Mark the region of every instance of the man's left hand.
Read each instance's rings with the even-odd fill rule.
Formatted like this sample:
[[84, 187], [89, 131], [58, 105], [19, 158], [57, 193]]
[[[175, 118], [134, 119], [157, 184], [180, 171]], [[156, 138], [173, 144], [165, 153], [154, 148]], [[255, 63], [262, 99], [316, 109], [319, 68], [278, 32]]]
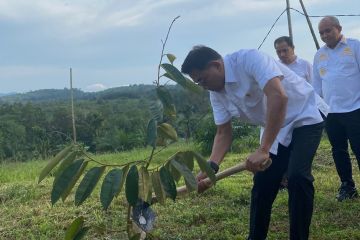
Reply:
[[211, 187], [212, 185], [212, 183], [210, 182], [202, 181], [207, 178], [207, 177], [206, 173], [200, 172], [199, 173], [196, 178], [198, 183], [198, 193], [201, 193], [205, 191]]
[[259, 171], [264, 171], [266, 168], [264, 163], [269, 159], [269, 152], [265, 151], [261, 149], [257, 149], [256, 151], [248, 156], [246, 162], [246, 166], [247, 170], [251, 171], [251, 172], [255, 173]]

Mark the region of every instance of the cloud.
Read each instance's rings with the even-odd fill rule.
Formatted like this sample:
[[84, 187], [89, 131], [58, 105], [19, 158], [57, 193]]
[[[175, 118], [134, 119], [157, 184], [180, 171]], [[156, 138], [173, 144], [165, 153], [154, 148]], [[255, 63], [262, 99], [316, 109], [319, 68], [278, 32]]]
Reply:
[[[242, 22], [238, 23], [243, 27], [246, 27], [246, 25], [258, 19], [263, 19], [264, 16], [268, 15], [272, 16], [272, 14], [279, 14], [286, 9], [286, 2], [278, 0], [232, 0], [218, 1], [198, 0], [197, 3], [189, 3], [189, 7], [197, 4], [197, 8], [189, 8], [186, 14], [191, 16], [191, 20], [206, 20], [211, 19], [215, 17], [230, 17], [245, 18], [247, 22]], [[309, 0], [304, 2], [304, 4], [308, 11], [311, 7], [333, 3], [337, 0]], [[290, 7], [297, 9], [302, 12], [301, 5], [296, 1], [290, 1]], [[291, 14], [294, 14], [293, 10]]]
[[151, 19], [150, 15], [154, 13], [158, 9], [169, 7], [172, 5], [191, 1], [189, 0], [137, 0], [139, 1], [125, 0], [122, 1], [114, 0], [103, 1], [99, 0], [87, 0], [89, 1], [75, 0], [72, 1], [56, 0], [51, 1], [45, 0], [30, 1], [26, 0], [0, 0], [0, 19], [6, 19], [21, 24], [36, 23], [40, 25], [46, 25], [49, 31], [57, 31], [63, 33], [63, 37], [81, 37], [85, 35], [94, 34], [106, 30], [116, 28], [126, 28], [140, 25]]
[[[199, 0], [195, 1], [191, 0], [124, 0], [120, 1], [116, 0], [47, 0], [36, 0], [32, 1], [24, 0], [0, 0], [0, 19], [6, 19], [19, 24], [30, 24], [35, 25], [44, 32], [56, 33], [57, 36], [64, 39], [81, 38], [85, 38], [90, 35], [95, 35], [104, 31], [122, 28], [128, 28], [147, 25], [151, 22], [157, 23], [161, 21], [168, 20], [168, 15], [174, 17], [179, 14], [182, 14], [192, 21], [201, 21], [217, 17], [226, 17], [242, 15], [253, 15], [260, 12], [267, 12], [276, 9], [282, 10], [286, 7], [284, 1], [274, 0], [229, 0], [219, 1]], [[333, 2], [335, 0], [312, 0], [305, 4], [311, 6], [321, 3]]]
[[89, 92], [96, 92], [101, 91], [106, 89], [108, 88], [104, 85], [100, 83], [96, 83], [85, 87], [84, 90], [84, 91]]
[[[360, 28], [359, 28], [357, 23], [355, 23], [351, 24], [348, 28], [344, 28], [344, 26], [342, 32], [344, 33], [346, 37], [353, 38], [355, 38], [360, 39]], [[343, 26], [345, 25], [341, 23]]]

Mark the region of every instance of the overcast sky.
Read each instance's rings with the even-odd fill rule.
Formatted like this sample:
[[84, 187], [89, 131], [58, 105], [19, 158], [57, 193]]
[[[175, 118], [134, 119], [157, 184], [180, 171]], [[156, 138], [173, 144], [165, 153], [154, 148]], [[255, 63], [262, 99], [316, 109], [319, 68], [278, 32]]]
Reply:
[[[156, 79], [162, 44], [171, 21], [177, 16], [181, 16], [173, 25], [165, 52], [177, 55], [175, 65], [179, 67], [187, 53], [193, 45], [202, 44], [210, 46], [223, 55], [244, 48], [257, 48], [275, 20], [286, 7], [286, 0], [78, 0], [0, 0], [0, 93], [14, 92], [23, 92], [40, 89], [69, 87], [69, 67], [73, 69], [74, 87], [89, 91], [132, 84], [151, 84]], [[303, 0], [309, 15], [355, 14], [359, 14], [360, 0]], [[293, 25], [294, 41], [297, 55], [311, 61], [316, 49], [306, 22], [306, 18], [295, 11], [291, 11]], [[272, 43], [277, 36], [288, 35], [286, 14], [283, 14], [261, 49], [276, 58]], [[360, 17], [339, 17], [343, 27], [343, 32], [346, 36], [360, 39]], [[323, 45], [317, 33], [318, 18], [311, 18], [319, 43]], [[291, 7], [302, 10], [298, 0], [290, 0]]]

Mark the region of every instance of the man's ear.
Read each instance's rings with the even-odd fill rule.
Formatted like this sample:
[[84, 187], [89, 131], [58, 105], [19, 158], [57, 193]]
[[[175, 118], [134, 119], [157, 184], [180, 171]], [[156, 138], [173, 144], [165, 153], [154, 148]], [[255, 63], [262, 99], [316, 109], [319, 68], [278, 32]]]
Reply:
[[342, 31], [342, 26], [338, 25], [335, 25], [337, 26], [333, 26], [340, 32]]

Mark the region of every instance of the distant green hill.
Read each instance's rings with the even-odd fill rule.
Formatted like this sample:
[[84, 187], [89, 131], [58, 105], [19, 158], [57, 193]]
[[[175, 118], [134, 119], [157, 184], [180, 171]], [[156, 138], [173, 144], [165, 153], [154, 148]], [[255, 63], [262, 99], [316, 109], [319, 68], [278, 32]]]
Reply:
[[[74, 89], [74, 99], [81, 100], [87, 100], [102, 99], [107, 100], [121, 98], [129, 98], [136, 99], [148, 96], [149, 92], [154, 89], [154, 85], [142, 85], [134, 85], [111, 88], [106, 90], [98, 92], [85, 92], [79, 89]], [[68, 101], [70, 98], [70, 89], [66, 88], [62, 89], [44, 89], [32, 91], [25, 93], [19, 93], [3, 95], [0, 95], [0, 103], [32, 102], [40, 102], [63, 101]]]
[[[31, 92], [0, 97], [0, 162], [4, 160], [10, 161], [17, 160], [26, 161], [35, 158], [45, 158], [53, 154], [71, 139], [73, 134], [70, 98], [71, 93], [69, 89], [44, 89]], [[156, 92], [154, 85], [132, 85], [108, 89], [94, 93], [84, 92], [78, 89], [74, 89], [74, 103], [77, 141], [83, 143], [93, 153], [121, 151], [144, 146], [147, 125], [152, 116], [150, 110], [151, 106], [155, 106]], [[176, 109], [177, 115], [171, 122], [175, 126], [179, 137], [184, 138], [190, 138], [193, 134], [199, 121], [209, 110], [209, 102], [207, 92], [196, 94], [189, 92], [177, 85], [166, 85]]]

